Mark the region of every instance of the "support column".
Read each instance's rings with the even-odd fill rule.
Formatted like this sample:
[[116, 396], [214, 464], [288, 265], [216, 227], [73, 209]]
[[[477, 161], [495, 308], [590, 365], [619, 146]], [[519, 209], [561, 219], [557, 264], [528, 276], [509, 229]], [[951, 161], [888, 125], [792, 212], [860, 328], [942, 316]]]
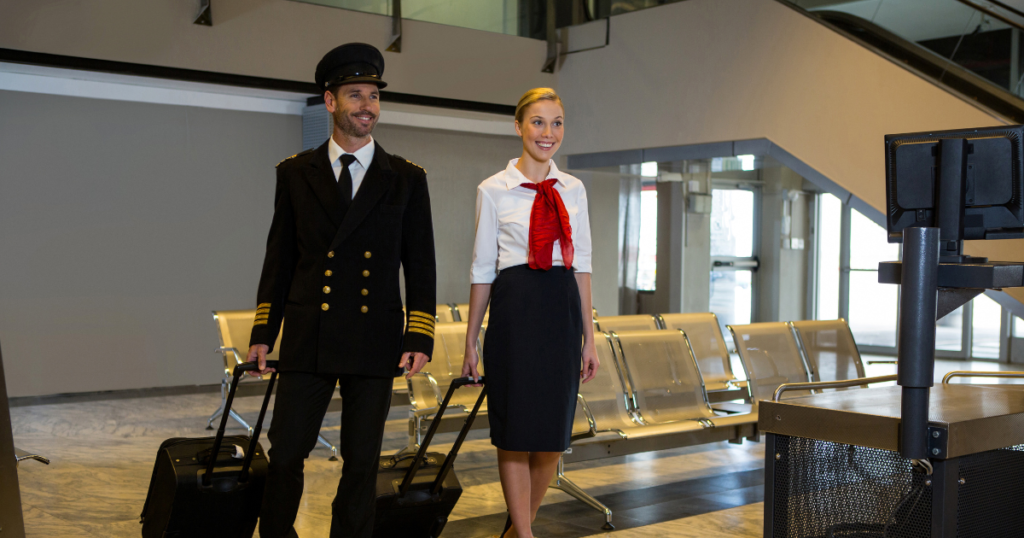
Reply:
[[930, 387], [933, 385], [937, 303], [937, 282], [939, 255], [939, 229], [911, 227], [904, 230], [898, 346], [898, 383], [902, 388], [901, 431], [900, 451], [903, 457], [913, 459], [924, 459], [930, 456], [927, 450], [927, 435]]

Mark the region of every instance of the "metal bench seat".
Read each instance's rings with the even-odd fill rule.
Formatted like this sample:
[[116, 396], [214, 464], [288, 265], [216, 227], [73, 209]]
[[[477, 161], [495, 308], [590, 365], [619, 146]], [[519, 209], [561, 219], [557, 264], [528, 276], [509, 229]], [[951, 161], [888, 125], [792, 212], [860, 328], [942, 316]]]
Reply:
[[661, 325], [667, 330], [682, 330], [686, 334], [701, 374], [707, 392], [727, 390], [745, 387], [745, 382], [739, 380], [733, 371], [729, 354], [718, 318], [714, 313], [680, 313], [659, 315]]
[[574, 424], [574, 434], [570, 449], [563, 455], [551, 487], [568, 493], [605, 515], [605, 529], [611, 529], [612, 513], [608, 508], [574, 484], [564, 474], [563, 464], [722, 441], [741, 442], [743, 437], [755, 438], [757, 414], [717, 417], [708, 402], [698, 367], [683, 331], [646, 330], [597, 335], [597, 351], [601, 365], [594, 379], [580, 386], [580, 396], [576, 416], [578, 421], [585, 421], [585, 428]]
[[[465, 345], [468, 322], [441, 322], [436, 325], [432, 358], [419, 373], [407, 381], [410, 401], [409, 436], [409, 445], [401, 451], [417, 449], [432, 417], [441, 403], [452, 381], [461, 376], [465, 352]], [[478, 398], [481, 388], [466, 387], [454, 393], [437, 432], [458, 431]], [[490, 426], [487, 420], [485, 400], [473, 425], [474, 429], [486, 428]], [[479, 365], [479, 374], [484, 375], [482, 360]], [[478, 340], [478, 354], [481, 348]]]
[[[756, 402], [760, 400], [772, 400], [775, 390], [783, 383], [811, 382], [811, 375], [789, 324], [784, 322], [766, 322], [746, 325], [731, 325], [727, 327], [732, 334], [737, 350], [748, 375], [748, 383], [754, 403], [752, 411], [756, 409]], [[810, 391], [787, 391], [785, 398], [793, 398], [809, 395]]]
[[[803, 353], [813, 381], [839, 381], [866, 377], [865, 368], [848, 324], [843, 318], [835, 320], [816, 320], [789, 322], [790, 327], [797, 338], [797, 342]], [[830, 390], [855, 390], [854, 389], [827, 389]]]
[[[221, 354], [224, 362], [224, 377], [221, 381], [221, 405], [208, 419], [207, 430], [213, 430], [212, 423], [225, 411], [227, 387], [232, 378], [235, 366], [246, 361], [249, 348], [249, 343], [254, 320], [256, 315], [256, 310], [221, 310], [213, 312], [213, 317], [221, 345], [214, 351]], [[338, 461], [338, 449], [320, 434], [316, 440], [331, 451], [330, 461]], [[230, 417], [242, 426], [252, 433], [252, 427], [238, 414], [233, 410], [229, 410]], [[267, 360], [278, 360], [278, 348], [267, 354]], [[276, 341], [280, 342], [284, 323]], [[270, 373], [259, 379], [264, 380], [269, 379]], [[243, 378], [250, 379], [250, 375]]]
[[598, 331], [610, 333], [638, 330], [656, 330], [661, 329], [657, 316], [646, 314], [640, 315], [631, 315], [605, 316], [595, 317], [596, 328]]

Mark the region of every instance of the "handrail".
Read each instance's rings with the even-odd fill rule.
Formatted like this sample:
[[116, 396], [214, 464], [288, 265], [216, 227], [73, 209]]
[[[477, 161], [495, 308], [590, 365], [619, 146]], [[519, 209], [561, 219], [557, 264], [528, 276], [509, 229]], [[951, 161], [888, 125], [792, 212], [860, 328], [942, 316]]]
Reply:
[[951, 371], [944, 376], [942, 382], [944, 384], [950, 384], [950, 380], [956, 377], [977, 377], [1000, 378], [1024, 378], [1024, 372], [1020, 371]]
[[845, 388], [883, 382], [896, 381], [897, 375], [875, 376], [874, 377], [858, 378], [848, 380], [790, 383], [781, 384], [775, 391], [773, 397], [773, 401], [779, 401], [783, 393], [790, 390], [801, 390], [833, 388]]

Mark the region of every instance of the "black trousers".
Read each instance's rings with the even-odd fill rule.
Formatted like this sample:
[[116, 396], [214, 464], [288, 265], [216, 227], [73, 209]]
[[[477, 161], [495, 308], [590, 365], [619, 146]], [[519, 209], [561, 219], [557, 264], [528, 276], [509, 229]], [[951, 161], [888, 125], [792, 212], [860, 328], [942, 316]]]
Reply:
[[298, 536], [293, 528], [304, 486], [304, 460], [313, 449], [336, 384], [343, 401], [339, 450], [343, 462], [342, 475], [333, 505], [330, 538], [370, 538], [373, 530], [376, 492], [376, 479], [382, 440], [391, 397], [393, 379], [350, 375], [322, 375], [294, 372], [280, 373], [274, 411], [268, 435], [270, 442], [268, 474], [260, 517], [260, 538], [286, 538]]

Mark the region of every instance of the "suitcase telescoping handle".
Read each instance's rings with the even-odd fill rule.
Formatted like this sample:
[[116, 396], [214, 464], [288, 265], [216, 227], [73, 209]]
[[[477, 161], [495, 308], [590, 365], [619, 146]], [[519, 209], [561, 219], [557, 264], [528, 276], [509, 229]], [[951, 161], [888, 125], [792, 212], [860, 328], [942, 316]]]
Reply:
[[[467, 385], [486, 384], [484, 377], [474, 380], [470, 376], [453, 380], [443, 401], [434, 416], [427, 433], [416, 455], [399, 488], [398, 497], [404, 497], [408, 491], [422, 463], [425, 459], [427, 450], [439, 426], [443, 415], [455, 391], [460, 387]], [[436, 495], [440, 492], [443, 482], [453, 466], [455, 458], [470, 430], [488, 390], [485, 385], [484, 386], [470, 414], [466, 419], [457, 439], [451, 450], [446, 457], [431, 487], [431, 495]]]
[[[211, 450], [212, 454], [207, 465], [207, 469], [202, 478], [202, 485], [205, 487], [210, 485], [214, 468], [224, 437], [227, 423], [240, 379], [244, 372], [258, 371], [258, 362], [247, 362], [235, 366], [231, 386], [226, 401], [218, 431]], [[254, 426], [249, 446], [244, 457], [238, 481], [243, 483], [248, 477], [248, 473], [258, 441], [273, 390], [277, 375], [276, 371], [271, 374], [266, 394], [264, 398], [258, 420]], [[266, 367], [276, 369], [279, 361], [266, 361]]]

